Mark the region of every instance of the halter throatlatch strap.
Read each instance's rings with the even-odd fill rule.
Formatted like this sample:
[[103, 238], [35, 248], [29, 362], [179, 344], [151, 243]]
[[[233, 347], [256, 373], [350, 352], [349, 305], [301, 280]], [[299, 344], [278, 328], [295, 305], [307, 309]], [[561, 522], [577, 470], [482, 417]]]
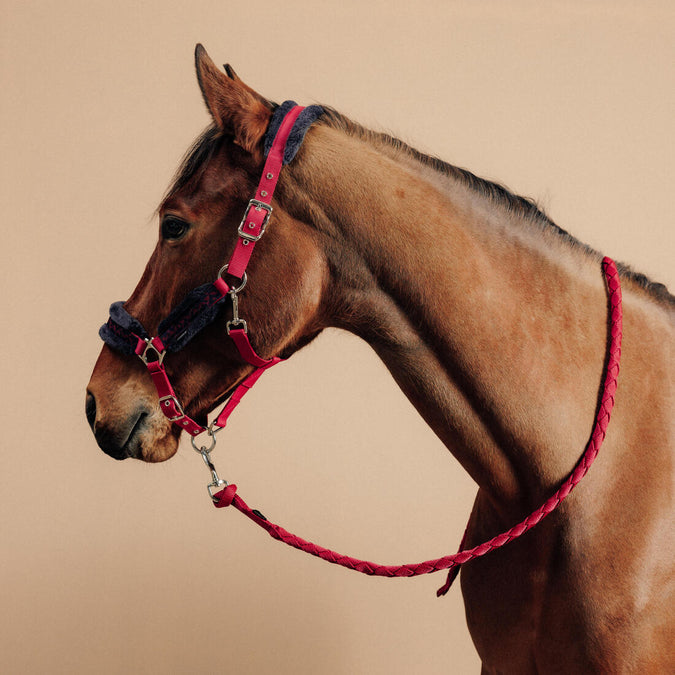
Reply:
[[266, 519], [259, 511], [250, 508], [237, 493], [236, 485], [231, 484], [213, 496], [215, 507], [220, 508], [231, 505], [264, 529], [273, 537], [293, 547], [321, 558], [329, 562], [370, 575], [389, 577], [404, 577], [420, 575], [448, 569], [448, 581], [436, 592], [439, 597], [446, 593], [455, 579], [461, 565], [475, 558], [480, 557], [515, 540], [537, 524], [561, 503], [586, 474], [596, 457], [604, 439], [614, 404], [620, 360], [622, 331], [622, 308], [619, 276], [614, 261], [604, 257], [602, 264], [609, 296], [609, 318], [608, 359], [599, 408], [589, 442], [582, 456], [572, 472], [556, 492], [528, 517], [508, 530], [475, 547], [464, 549], [464, 538], [457, 553], [439, 558], [418, 563], [386, 566], [346, 556], [303, 539]]

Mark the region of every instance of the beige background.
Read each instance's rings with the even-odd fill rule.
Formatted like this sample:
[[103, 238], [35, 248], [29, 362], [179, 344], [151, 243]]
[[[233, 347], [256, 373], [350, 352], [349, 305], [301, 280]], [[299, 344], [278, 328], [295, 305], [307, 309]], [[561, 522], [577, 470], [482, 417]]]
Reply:
[[[84, 389], [100, 345], [96, 333], [111, 301], [129, 296], [157, 238], [153, 212], [184, 150], [208, 121], [193, 74], [192, 47], [201, 40], [218, 63], [230, 61], [247, 82], [272, 99], [327, 102], [365, 124], [387, 129], [415, 145], [539, 200], [555, 220], [584, 241], [675, 287], [673, 169], [675, 21], [672, 2], [391, 2], [343, 0], [336, 3], [266, 1], [114, 2], [2, 2], [2, 325], [0, 351], [3, 436], [0, 537], [0, 670], [4, 673], [477, 673], [478, 661], [466, 630], [458, 586], [442, 601], [433, 595], [443, 576], [403, 580], [369, 579], [280, 546], [236, 513], [211, 509], [204, 489], [208, 473], [188, 445], [167, 464], [115, 463], [98, 451], [84, 419]], [[419, 560], [448, 553], [459, 541], [475, 488], [411, 408], [367, 346], [344, 334], [330, 333], [265, 378], [237, 413], [217, 450], [217, 464], [255, 506], [296, 532], [353, 555], [388, 563]]]

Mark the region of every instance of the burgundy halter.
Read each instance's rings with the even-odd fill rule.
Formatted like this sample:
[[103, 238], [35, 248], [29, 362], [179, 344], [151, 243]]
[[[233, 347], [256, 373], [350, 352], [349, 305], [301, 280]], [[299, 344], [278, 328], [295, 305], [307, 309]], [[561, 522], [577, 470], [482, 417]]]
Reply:
[[[247, 284], [246, 269], [255, 246], [265, 232], [273, 209], [271, 203], [282, 166], [293, 159], [309, 127], [324, 111], [318, 106], [301, 107], [288, 100], [276, 109], [265, 139], [266, 160], [255, 197], [250, 200], [238, 229], [238, 239], [229, 262], [221, 268], [215, 281], [196, 288], [160, 323], [157, 336], [151, 337], [139, 322], [124, 309], [123, 302], [115, 302], [110, 309], [110, 319], [99, 330], [100, 337], [111, 347], [123, 353], [137, 355], [147, 367], [158, 393], [161, 410], [169, 420], [190, 434], [193, 447], [202, 457], [211, 473], [212, 481], [207, 488], [216, 508], [232, 505], [264, 529], [274, 538], [323, 559], [366, 574], [391, 577], [412, 576], [448, 569], [448, 580], [437, 594], [444, 595], [456, 577], [460, 565], [506, 544], [525, 533], [556, 508], [585, 475], [597, 455], [605, 436], [614, 402], [620, 359], [622, 327], [621, 291], [618, 272], [613, 261], [605, 256], [602, 265], [609, 294], [609, 333], [608, 358], [599, 407], [589, 443], [573, 471], [554, 494], [524, 520], [505, 532], [478, 546], [436, 559], [414, 564], [386, 566], [341, 555], [300, 538], [268, 520], [258, 511], [249, 507], [236, 493], [236, 487], [219, 478], [210, 456], [216, 442], [215, 433], [225, 426], [230, 415], [245, 394], [268, 368], [283, 360], [277, 356], [265, 360], [257, 354], [249, 341], [246, 321], [239, 316], [239, 294]], [[228, 296], [232, 302], [233, 317], [226, 325], [227, 332], [244, 360], [256, 368], [238, 385], [220, 413], [208, 427], [201, 426], [185, 413], [170, 382], [163, 363], [166, 355], [181, 349], [201, 330], [215, 320]], [[209, 447], [195, 445], [195, 437], [205, 432], [212, 438]], [[225, 273], [241, 280], [238, 286], [230, 287], [221, 276]]]
[[[283, 359], [277, 356], [264, 360], [255, 351], [249, 341], [247, 323], [239, 314], [238, 295], [247, 284], [246, 269], [255, 246], [264, 234], [273, 210], [271, 204], [281, 168], [292, 159], [309, 126], [323, 111], [319, 106], [301, 107], [288, 100], [278, 108], [273, 118], [270, 130], [277, 129], [268, 150], [263, 172], [254, 198], [250, 200], [238, 229], [238, 237], [234, 251], [228, 263], [221, 268], [214, 282], [196, 288], [159, 324], [159, 336], [150, 337], [142, 325], [125, 310], [121, 301], [111, 305], [109, 321], [100, 329], [100, 336], [108, 345], [122, 352], [139, 356], [149, 371], [158, 393], [161, 410], [170, 421], [189, 433], [193, 438], [207, 431], [215, 442], [214, 433], [225, 426], [229, 416], [245, 394], [266, 370]], [[216, 419], [208, 427], [203, 427], [188, 416], [183, 409], [171, 384], [163, 363], [167, 353], [180, 350], [200, 331], [215, 319], [228, 295], [232, 303], [233, 317], [226, 325], [227, 332], [244, 360], [254, 366], [255, 370], [240, 383]], [[222, 276], [225, 272], [241, 281], [237, 287], [229, 287]], [[294, 145], [289, 153], [288, 140], [295, 131]], [[296, 124], [304, 110], [305, 119]]]

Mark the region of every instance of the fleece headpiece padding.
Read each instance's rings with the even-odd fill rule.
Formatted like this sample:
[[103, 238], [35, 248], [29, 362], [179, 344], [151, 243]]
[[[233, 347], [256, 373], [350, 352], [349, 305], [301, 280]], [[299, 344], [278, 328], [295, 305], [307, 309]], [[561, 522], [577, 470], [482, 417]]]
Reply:
[[[288, 137], [285, 148], [283, 161], [283, 165], [286, 165], [292, 161], [299, 149], [310, 126], [323, 114], [324, 110], [321, 106], [316, 105], [312, 105], [304, 108], [299, 115]], [[264, 153], [266, 157], [269, 153], [282, 121], [290, 110], [297, 105], [294, 101], [288, 100], [277, 107], [273, 115], [266, 133], [264, 143]]]

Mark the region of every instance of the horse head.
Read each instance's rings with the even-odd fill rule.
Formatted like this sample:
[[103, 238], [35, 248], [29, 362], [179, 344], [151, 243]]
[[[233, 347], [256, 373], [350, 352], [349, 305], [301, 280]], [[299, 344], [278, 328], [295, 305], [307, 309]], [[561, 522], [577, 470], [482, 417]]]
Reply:
[[[162, 320], [195, 288], [216, 278], [236, 246], [238, 225], [258, 182], [264, 163], [264, 140], [275, 106], [244, 83], [228, 65], [221, 72], [199, 44], [195, 54], [199, 85], [213, 122], [192, 147], [159, 209], [159, 239], [138, 284], [123, 308], [152, 335], [156, 335]], [[318, 334], [324, 326], [320, 312], [322, 294], [327, 285], [327, 263], [311, 226], [284, 208], [284, 196], [290, 198], [294, 190], [293, 181], [281, 175], [270, 225], [275, 232], [258, 247], [247, 269], [249, 281], [241, 293], [241, 307], [248, 326], [251, 344], [259, 355], [287, 357]], [[104, 344], [87, 388], [86, 415], [101, 449], [116, 459], [132, 457], [152, 462], [165, 461], [177, 451], [180, 430], [160, 412], [157, 393], [143, 364], [134, 355], [122, 354]], [[231, 340], [226, 339], [226, 324], [233, 319], [233, 306], [225, 302], [216, 319], [183, 348], [167, 357], [165, 367], [186, 414], [204, 424], [207, 416], [255, 367], [243, 360]], [[227, 279], [233, 288], [241, 284], [241, 279]]]

